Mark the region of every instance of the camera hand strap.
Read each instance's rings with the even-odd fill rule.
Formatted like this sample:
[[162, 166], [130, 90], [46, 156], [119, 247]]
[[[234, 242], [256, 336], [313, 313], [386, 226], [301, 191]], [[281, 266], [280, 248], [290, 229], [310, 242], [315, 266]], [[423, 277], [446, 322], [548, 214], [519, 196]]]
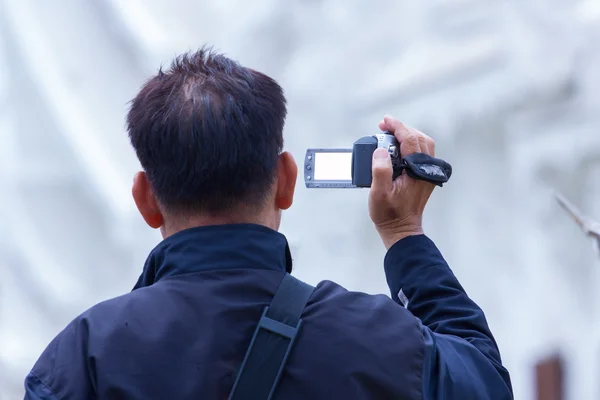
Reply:
[[400, 167], [411, 177], [415, 179], [427, 181], [436, 185], [441, 186], [449, 180], [452, 174], [452, 166], [444, 160], [436, 158], [424, 153], [414, 153], [402, 158], [402, 164]]
[[266, 307], [255, 331], [231, 392], [228, 400], [268, 400], [272, 398], [302, 324], [301, 315], [307, 303], [315, 288], [291, 276], [286, 274], [276, 292], [270, 305]]

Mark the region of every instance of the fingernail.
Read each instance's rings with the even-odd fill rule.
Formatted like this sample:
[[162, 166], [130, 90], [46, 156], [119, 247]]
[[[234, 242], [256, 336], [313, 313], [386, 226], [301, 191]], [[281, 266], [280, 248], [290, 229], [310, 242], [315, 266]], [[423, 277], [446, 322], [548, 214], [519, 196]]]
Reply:
[[382, 148], [377, 148], [374, 153], [373, 158], [379, 160], [385, 160], [389, 155], [389, 154], [387, 150]]
[[384, 116], [384, 120], [386, 118], [393, 118], [391, 115], [387, 114], [385, 114]]

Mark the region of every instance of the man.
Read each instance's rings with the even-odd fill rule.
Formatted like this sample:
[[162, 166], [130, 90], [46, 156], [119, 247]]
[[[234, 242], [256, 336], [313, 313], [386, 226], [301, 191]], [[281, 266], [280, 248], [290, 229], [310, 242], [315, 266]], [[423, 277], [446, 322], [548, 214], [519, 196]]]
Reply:
[[[161, 71], [144, 85], [133, 101], [127, 119], [129, 137], [144, 170], [135, 176], [132, 193], [139, 212], [150, 227], [160, 229], [164, 239], [150, 254], [133, 292], [94, 306], [71, 322], [48, 346], [25, 381], [26, 399], [224, 399], [229, 395], [263, 310], [270, 304], [282, 280], [293, 269], [286, 238], [278, 232], [282, 212], [292, 205], [298, 170], [292, 155], [282, 151], [286, 101], [281, 88], [274, 80], [211, 51], [205, 49], [178, 57], [168, 71]], [[388, 251], [384, 263], [392, 298], [350, 292], [330, 281], [321, 282], [314, 290], [301, 314], [303, 324], [275, 392], [275, 399], [512, 399], [510, 380], [482, 311], [465, 293], [434, 244], [423, 233], [420, 219], [434, 186], [403, 175], [393, 181], [390, 155], [383, 149], [373, 154], [373, 181], [369, 201], [369, 213]], [[434, 155], [434, 140], [387, 115], [378, 127], [396, 134], [402, 156], [418, 152]]]

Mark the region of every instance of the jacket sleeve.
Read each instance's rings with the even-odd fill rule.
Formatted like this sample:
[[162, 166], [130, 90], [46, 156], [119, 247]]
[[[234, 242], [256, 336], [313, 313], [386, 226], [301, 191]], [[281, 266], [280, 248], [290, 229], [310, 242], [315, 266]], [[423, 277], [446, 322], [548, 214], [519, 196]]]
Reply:
[[489, 328], [483, 311], [468, 297], [434, 243], [424, 235], [408, 237], [394, 244], [387, 253], [384, 264], [387, 280], [393, 299], [406, 308], [421, 321], [421, 329], [425, 343], [425, 353], [423, 377], [423, 393], [426, 400], [456, 399], [467, 400], [505, 400], [513, 399], [512, 389], [509, 374], [503, 366], [497, 345]]
[[92, 386], [89, 376], [89, 369], [91, 365], [87, 362], [86, 350], [87, 344], [87, 325], [79, 318], [72, 322], [52, 340], [42, 354], [25, 380], [25, 400], [93, 399], [94, 398]]

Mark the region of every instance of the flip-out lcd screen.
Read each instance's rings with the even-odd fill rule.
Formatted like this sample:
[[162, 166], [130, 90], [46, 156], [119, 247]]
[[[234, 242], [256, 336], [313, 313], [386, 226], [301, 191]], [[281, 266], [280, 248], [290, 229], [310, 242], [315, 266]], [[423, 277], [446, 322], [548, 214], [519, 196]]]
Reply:
[[352, 184], [352, 149], [308, 149], [305, 159], [304, 172], [305, 183], [307, 188], [355, 188]]
[[351, 171], [352, 153], [350, 152], [333, 152], [329, 153], [323, 152], [317, 152], [314, 156], [313, 180], [320, 181], [352, 181]]

